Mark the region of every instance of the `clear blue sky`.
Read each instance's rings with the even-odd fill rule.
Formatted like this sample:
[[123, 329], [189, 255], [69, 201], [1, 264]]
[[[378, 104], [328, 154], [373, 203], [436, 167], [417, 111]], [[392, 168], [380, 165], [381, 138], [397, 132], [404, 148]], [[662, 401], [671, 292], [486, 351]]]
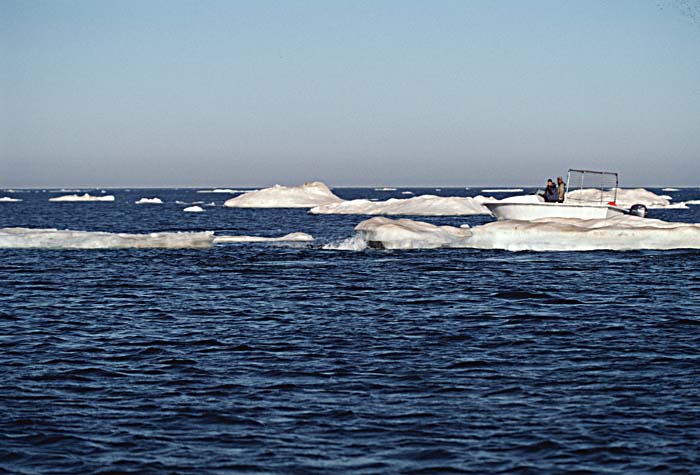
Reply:
[[54, 1], [6, 0], [0, 1], [0, 187], [45, 186], [176, 186], [296, 184], [313, 179], [333, 185], [537, 185], [573, 166], [621, 171], [622, 185], [700, 185], [700, 6], [697, 0], [535, 1], [176, 1]]

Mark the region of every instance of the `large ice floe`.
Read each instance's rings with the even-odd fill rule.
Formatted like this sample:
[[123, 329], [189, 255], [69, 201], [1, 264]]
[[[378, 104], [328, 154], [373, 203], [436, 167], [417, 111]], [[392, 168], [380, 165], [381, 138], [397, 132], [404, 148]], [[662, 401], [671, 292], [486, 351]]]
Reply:
[[526, 221], [509, 220], [493, 222], [471, 228], [467, 227], [437, 226], [432, 224], [406, 219], [395, 220], [382, 217], [367, 219], [356, 226], [357, 235], [340, 244], [328, 248], [360, 250], [367, 246], [389, 249], [471, 248], [478, 249], [498, 249], [512, 251], [566, 251], [666, 249], [700, 249], [700, 224], [674, 223], [628, 215], [610, 219], [583, 220], [556, 218], [544, 220]]
[[399, 215], [422, 216], [464, 216], [484, 214], [490, 214], [489, 210], [481, 204], [486, 201], [496, 201], [492, 198], [486, 198], [482, 196], [473, 197], [443, 197], [431, 195], [422, 195], [405, 199], [391, 199], [384, 201], [372, 201], [365, 199], [360, 199], [323, 204], [312, 208], [309, 212], [313, 214], [352, 214], [375, 215]]
[[64, 249], [158, 248], [207, 248], [213, 246], [213, 232], [161, 232], [142, 234], [79, 231], [50, 229], [16, 228], [0, 228], [0, 248], [31, 248]]
[[313, 236], [302, 232], [295, 232], [279, 237], [271, 237], [249, 236], [244, 235], [238, 236], [218, 235], [214, 237], [214, 243], [236, 243], [259, 242], [307, 242], [314, 241]]
[[[685, 203], [671, 203], [672, 197], [665, 195], [658, 195], [643, 188], [629, 189], [618, 188], [616, 202], [617, 206], [624, 208], [628, 208], [635, 204], [642, 204], [649, 208], [661, 209], [664, 208], [686, 208]], [[600, 202], [602, 192], [598, 189], [582, 189], [570, 191], [567, 195], [567, 200], [579, 202]], [[605, 192], [604, 195], [609, 198], [612, 192]]]
[[308, 182], [300, 186], [291, 186], [291, 187], [276, 185], [272, 187], [254, 191], [251, 191], [225, 201], [224, 206], [231, 207], [256, 208], [311, 208], [326, 203], [337, 203], [343, 200], [332, 193], [330, 189], [324, 183], [318, 182]]
[[115, 201], [115, 197], [113, 195], [95, 196], [86, 193], [82, 195], [73, 194], [71, 195], [66, 195], [50, 198], [49, 197], [49, 201], [54, 202], [91, 202], [95, 201], [102, 202], [110, 202]]

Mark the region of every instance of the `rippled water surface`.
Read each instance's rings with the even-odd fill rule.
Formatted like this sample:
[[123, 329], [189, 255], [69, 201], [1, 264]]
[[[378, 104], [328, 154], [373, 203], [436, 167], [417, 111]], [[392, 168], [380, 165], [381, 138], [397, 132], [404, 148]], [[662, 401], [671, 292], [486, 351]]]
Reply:
[[[474, 473], [699, 473], [700, 445], [700, 251], [544, 253], [462, 250], [348, 252], [319, 249], [321, 244], [348, 237], [362, 216], [311, 216], [303, 210], [248, 210], [207, 207], [205, 213], [187, 214], [175, 200], [221, 204], [228, 196], [196, 194], [194, 190], [114, 190], [115, 203], [49, 203], [45, 192], [16, 193], [24, 202], [0, 204], [0, 225], [122, 232], [210, 230], [228, 234], [280, 235], [303, 230], [318, 238], [315, 244], [230, 244], [195, 250], [0, 250], [0, 473], [26, 474], [97, 473], [284, 473]], [[700, 206], [685, 210], [652, 211], [653, 218], [700, 223]], [[371, 190], [335, 190], [342, 198], [399, 196]], [[422, 219], [440, 224], [483, 223], [489, 217]], [[167, 202], [162, 206], [134, 206], [135, 199], [157, 196]], [[680, 198], [699, 199], [700, 190], [683, 190]], [[476, 194], [479, 190], [443, 190], [441, 194]]]

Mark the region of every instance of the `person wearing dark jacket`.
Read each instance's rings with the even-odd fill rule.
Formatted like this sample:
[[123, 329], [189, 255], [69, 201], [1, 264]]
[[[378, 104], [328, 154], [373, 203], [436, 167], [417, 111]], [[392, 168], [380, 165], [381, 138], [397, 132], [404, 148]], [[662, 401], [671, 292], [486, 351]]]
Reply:
[[557, 188], [552, 179], [548, 179], [547, 184], [544, 195], [545, 202], [558, 202], [558, 192]]

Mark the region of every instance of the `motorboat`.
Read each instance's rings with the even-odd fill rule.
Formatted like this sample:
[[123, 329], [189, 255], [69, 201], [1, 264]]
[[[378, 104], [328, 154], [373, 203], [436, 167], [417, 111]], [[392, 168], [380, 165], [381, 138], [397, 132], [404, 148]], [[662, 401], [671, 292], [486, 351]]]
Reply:
[[[482, 203], [499, 220], [523, 220], [528, 221], [551, 218], [602, 219], [606, 219], [630, 213], [629, 211], [617, 206], [616, 201], [618, 185], [618, 174], [613, 172], [606, 172], [586, 170], [570, 169], [567, 175], [566, 193], [564, 202], [544, 202], [543, 198], [537, 194], [508, 198], [496, 201]], [[588, 192], [585, 201], [570, 197], [570, 191], [589, 189], [599, 190], [600, 194], [596, 193], [594, 201]], [[643, 215], [646, 216], [646, 208]]]

